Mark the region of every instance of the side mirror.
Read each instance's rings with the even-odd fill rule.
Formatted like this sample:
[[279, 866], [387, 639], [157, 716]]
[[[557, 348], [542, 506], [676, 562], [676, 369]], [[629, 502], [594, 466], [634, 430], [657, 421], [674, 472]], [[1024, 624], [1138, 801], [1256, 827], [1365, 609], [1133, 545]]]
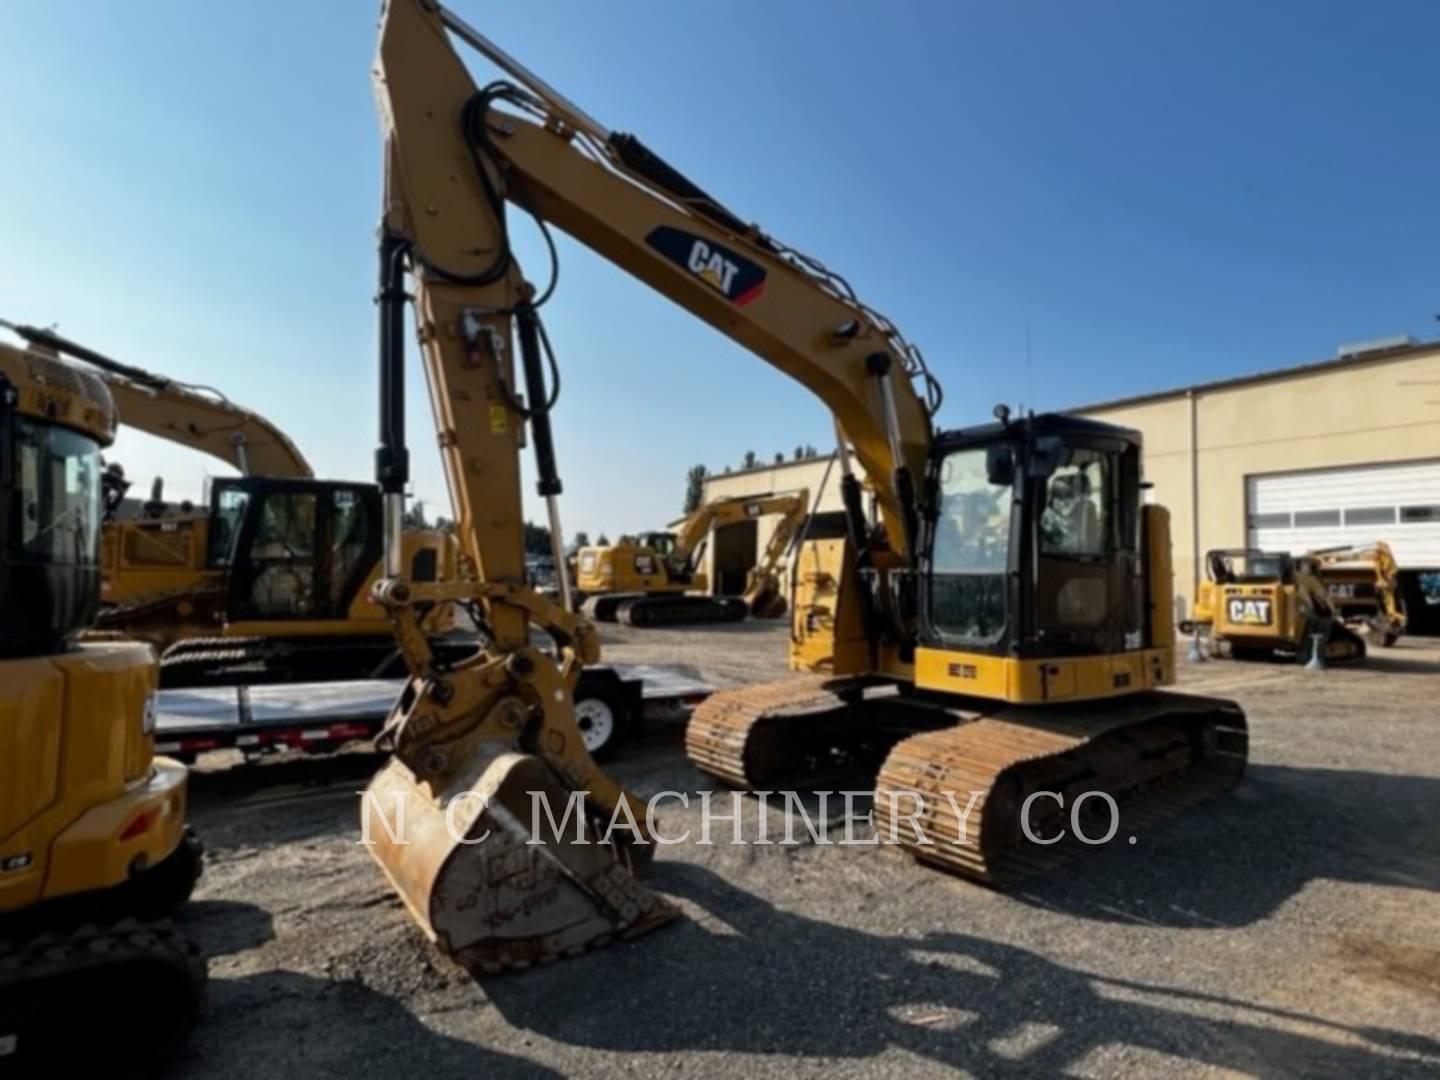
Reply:
[[1000, 443], [987, 446], [986, 458], [987, 480], [992, 485], [1006, 487], [1013, 485], [1015, 473], [1015, 458], [1013, 445], [1006, 443]]

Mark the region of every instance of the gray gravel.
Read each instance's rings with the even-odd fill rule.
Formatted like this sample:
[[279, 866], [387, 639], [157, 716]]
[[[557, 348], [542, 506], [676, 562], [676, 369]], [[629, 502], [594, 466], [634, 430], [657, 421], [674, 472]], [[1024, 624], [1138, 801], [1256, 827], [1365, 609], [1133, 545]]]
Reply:
[[[220, 758], [204, 764], [192, 780], [193, 816], [210, 849], [209, 871], [186, 921], [213, 957], [210, 1012], [173, 1072], [183, 1077], [628, 1076], [662, 1073], [762, 1077], [1034, 1073], [1084, 1076], [1217, 1075], [1436, 1075], [1440, 1062], [1440, 642], [1405, 641], [1359, 667], [1311, 675], [1292, 667], [1215, 662], [1183, 671], [1184, 688], [1236, 698], [1251, 717], [1252, 769], [1237, 792], [1007, 895], [946, 877], [886, 847], [666, 847], [651, 879], [688, 917], [643, 939], [527, 974], [474, 981], [429, 949], [356, 840], [355, 796], [378, 760], [367, 752], [237, 767]], [[704, 631], [606, 631], [608, 660], [691, 664], [722, 685], [784, 674], [785, 627], [752, 623]], [[610, 765], [638, 793], [708, 787], [683, 759], [683, 716], [660, 717]], [[667, 833], [698, 825], [698, 811], [671, 807], [661, 818]]]

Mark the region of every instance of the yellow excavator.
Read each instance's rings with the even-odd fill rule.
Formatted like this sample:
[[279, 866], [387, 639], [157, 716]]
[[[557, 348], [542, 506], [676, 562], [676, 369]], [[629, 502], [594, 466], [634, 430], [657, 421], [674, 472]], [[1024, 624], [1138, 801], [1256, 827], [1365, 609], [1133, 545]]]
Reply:
[[113, 1066], [153, 1056], [181, 1035], [195, 1019], [203, 992], [206, 969], [195, 947], [167, 917], [188, 899], [203, 867], [200, 846], [186, 828], [186, 771], [153, 753], [157, 669], [152, 648], [136, 641], [78, 642], [99, 605], [102, 451], [115, 436], [115, 408], [103, 381], [50, 355], [0, 345], [0, 726], [0, 1075], [60, 1072], [86, 1049], [104, 1046]]
[[1346, 624], [1385, 648], [1393, 647], [1404, 633], [1407, 621], [1404, 601], [1399, 587], [1399, 568], [1391, 548], [1382, 540], [1368, 546], [1349, 546], [1320, 549], [1309, 552], [1319, 578], [1326, 588], [1330, 601]]
[[[519, 455], [527, 427], [552, 538], [562, 537], [550, 423], [558, 387], [540, 313], [555, 287], [528, 283], [510, 245], [510, 207], [533, 219], [545, 240], [553, 224], [815, 392], [873, 486], [881, 523], [873, 529], [861, 509], [861, 482], [840, 452], [849, 535], [832, 577], [816, 573], [794, 611], [794, 634], [822, 673], [714, 695], [693, 714], [685, 739], [691, 759], [711, 775], [744, 787], [829, 773], [840, 759], [878, 766], [877, 821], [885, 828], [892, 796], [911, 795], [923, 808], [896, 839], [920, 857], [985, 881], [1052, 864], [1067, 847], [1057, 832], [1106, 795], [1133, 825], [1235, 785], [1247, 761], [1246, 719], [1230, 701], [1160, 691], [1175, 678], [1168, 513], [1143, 501], [1139, 434], [1070, 417], [1026, 417], [942, 435], [931, 425], [941, 395], [918, 350], [824, 265], [738, 217], [634, 137], [608, 130], [435, 0], [387, 0], [374, 76], [384, 141], [385, 185], [379, 256], [381, 444], [376, 467], [385, 500], [389, 559], [375, 594], [389, 611], [412, 678], [388, 721], [384, 742], [394, 753], [362, 797], [362, 827], [371, 851], [427, 935], [448, 955], [479, 971], [521, 968], [652, 929], [675, 913], [640, 881], [655, 848], [643, 805], [593, 764], [576, 730], [572, 693], [582, 668], [599, 656], [594, 625], [573, 613], [563, 571], [556, 603], [525, 582]], [[412, 301], [459, 536], [478, 576], [450, 584], [408, 581], [397, 544], [409, 461], [404, 426], [405, 306]], [[473, 602], [486, 645], [458, 663], [435, 657], [418, 625], [417, 607], [445, 600]], [[498, 66], [502, 75], [477, 88], [450, 35]]]
[[[721, 499], [702, 505], [678, 524], [676, 530], [623, 538], [615, 545], [583, 547], [576, 554], [576, 599], [583, 613], [593, 620], [643, 626], [735, 622], [749, 617], [778, 618], [785, 613], [787, 603], [782, 586], [783, 561], [808, 511], [808, 491]], [[706, 595], [708, 583], [697, 567], [707, 539], [715, 530], [740, 522], [757, 520], [772, 514], [780, 517], [757, 564], [748, 572], [745, 591], [740, 597]]]
[[1366, 653], [1365, 641], [1346, 625], [1311, 557], [1249, 549], [1218, 549], [1207, 552], [1207, 579], [1201, 583], [1192, 619], [1181, 623], [1182, 631], [1209, 634], [1215, 654], [1241, 660], [1289, 659], [1319, 665], [1363, 659]]
[[[380, 574], [380, 494], [373, 484], [315, 479], [310, 465], [293, 441], [273, 423], [212, 389], [192, 386], [120, 362], [47, 329], [5, 323], [35, 350], [79, 361], [107, 384], [122, 425], [213, 457], [239, 470], [241, 476], [211, 478], [207, 508], [170, 510], [154, 495], [141, 517], [123, 518], [115, 512], [128, 485], [115, 464], [105, 472], [107, 514], [102, 530], [102, 602], [95, 629], [148, 641], [161, 652], [161, 685], [170, 688], [215, 684], [322, 681], [382, 674], [396, 664], [394, 641], [384, 612], [369, 595]], [[402, 554], [412, 578], [450, 580], [458, 573], [458, 544], [441, 530], [406, 528], [402, 535]], [[468, 649], [468, 644], [446, 644], [456, 622], [451, 605], [437, 605], [424, 621], [438, 647]]]

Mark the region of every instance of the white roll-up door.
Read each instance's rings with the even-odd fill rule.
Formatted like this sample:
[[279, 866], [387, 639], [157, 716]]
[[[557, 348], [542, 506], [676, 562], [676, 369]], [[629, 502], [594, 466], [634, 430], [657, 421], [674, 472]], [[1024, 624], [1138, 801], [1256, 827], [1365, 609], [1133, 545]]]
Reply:
[[1369, 544], [1381, 539], [1390, 545], [1402, 569], [1440, 568], [1440, 461], [1431, 461], [1266, 475], [1247, 478], [1248, 546], [1299, 553], [1324, 547]]

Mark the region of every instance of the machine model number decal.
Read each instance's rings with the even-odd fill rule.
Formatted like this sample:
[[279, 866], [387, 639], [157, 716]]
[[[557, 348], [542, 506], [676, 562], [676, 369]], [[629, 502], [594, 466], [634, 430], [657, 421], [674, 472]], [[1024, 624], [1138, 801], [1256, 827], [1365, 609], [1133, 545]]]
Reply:
[[635, 556], [634, 562], [637, 573], [644, 575], [651, 575], [657, 572], [656, 564], [653, 556], [646, 554], [640, 554]]
[[1228, 616], [1230, 622], [1236, 624], [1269, 625], [1271, 621], [1271, 601], [1267, 599], [1241, 598], [1231, 598], [1228, 602]]
[[646, 242], [650, 247], [706, 284], [737, 306], [745, 306], [762, 292], [766, 277], [764, 269], [728, 247], [686, 231], [669, 226], [658, 226], [647, 235]]
[[976, 665], [965, 663], [952, 663], [948, 665], [948, 670], [951, 677], [959, 679], [976, 679], [978, 676], [978, 671]]

